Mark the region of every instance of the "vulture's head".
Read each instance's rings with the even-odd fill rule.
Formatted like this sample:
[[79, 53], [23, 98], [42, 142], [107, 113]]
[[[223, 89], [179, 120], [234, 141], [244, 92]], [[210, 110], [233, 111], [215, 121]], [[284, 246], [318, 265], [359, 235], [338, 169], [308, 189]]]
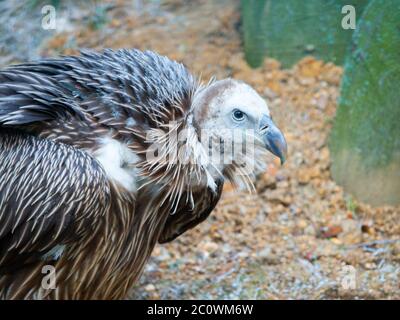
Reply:
[[286, 141], [282, 133], [273, 122], [267, 104], [253, 88], [242, 82], [231, 79], [220, 80], [215, 82], [201, 91], [195, 96], [194, 103], [194, 118], [199, 130], [202, 132], [202, 138], [205, 133], [210, 138], [201, 140], [206, 140], [208, 144], [207, 148], [213, 152], [213, 157], [220, 156], [220, 161], [224, 161], [218, 169], [224, 169], [226, 165], [232, 162], [249, 162], [249, 155], [243, 154], [247, 151], [253, 149], [252, 156], [257, 157], [257, 151], [267, 150], [279, 158], [282, 164], [286, 159], [287, 149]]

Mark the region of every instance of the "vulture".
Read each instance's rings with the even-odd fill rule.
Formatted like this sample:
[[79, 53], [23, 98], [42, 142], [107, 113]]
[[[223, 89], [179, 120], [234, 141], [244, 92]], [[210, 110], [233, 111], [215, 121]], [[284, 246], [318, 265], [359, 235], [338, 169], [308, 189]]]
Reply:
[[[262, 162], [260, 154], [266, 149], [284, 161], [287, 153], [285, 138], [272, 120], [267, 104], [249, 85], [232, 78], [204, 83], [190, 73], [184, 65], [152, 52], [133, 49], [107, 50], [101, 52], [83, 51], [78, 55], [48, 58], [0, 69], [0, 299], [124, 299], [140, 276], [155, 245], [171, 241], [206, 219], [219, 201], [225, 181], [250, 186], [257, 165], [248, 166], [252, 159], [257, 163]], [[254, 152], [252, 157], [235, 137], [252, 142]]]

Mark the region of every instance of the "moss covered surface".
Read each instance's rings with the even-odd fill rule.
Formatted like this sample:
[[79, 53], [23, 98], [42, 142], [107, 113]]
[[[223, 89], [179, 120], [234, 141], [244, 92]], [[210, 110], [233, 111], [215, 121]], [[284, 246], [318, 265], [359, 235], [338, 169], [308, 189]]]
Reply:
[[342, 29], [342, 19], [347, 15], [342, 13], [343, 6], [351, 5], [355, 8], [357, 21], [368, 1], [364, 0], [328, 0], [324, 1], [316, 0], [301, 1], [295, 0], [242, 0], [242, 10], [243, 30], [246, 59], [251, 66], [258, 67], [262, 62], [265, 55], [278, 59], [284, 67], [289, 67], [306, 55], [311, 54], [326, 61], [342, 64], [352, 35], [353, 29]]
[[339, 101], [339, 106], [330, 141], [331, 150], [333, 155], [333, 174], [336, 180], [363, 199], [375, 204], [384, 203], [400, 203], [400, 102], [398, 88], [400, 81], [400, 1], [394, 0], [373, 0], [366, 9], [352, 40], [352, 46], [345, 64], [345, 70], [341, 86], [341, 95]]

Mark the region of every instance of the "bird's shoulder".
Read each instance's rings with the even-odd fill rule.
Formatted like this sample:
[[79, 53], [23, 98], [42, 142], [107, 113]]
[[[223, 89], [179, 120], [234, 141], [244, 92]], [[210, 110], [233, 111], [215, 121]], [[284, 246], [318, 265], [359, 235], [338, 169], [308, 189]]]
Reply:
[[147, 130], [157, 127], [161, 123], [168, 123], [174, 117], [181, 117], [190, 107], [190, 98], [196, 83], [193, 77], [183, 65], [150, 51], [143, 52], [138, 50], [112, 50], [108, 49], [102, 52], [85, 51], [78, 56], [67, 56], [59, 58], [50, 58], [8, 67], [0, 71], [0, 127], [17, 127], [22, 130], [58, 141], [79, 146], [92, 147], [96, 145], [96, 139], [107, 131], [114, 131], [124, 138], [135, 137], [140, 140]]

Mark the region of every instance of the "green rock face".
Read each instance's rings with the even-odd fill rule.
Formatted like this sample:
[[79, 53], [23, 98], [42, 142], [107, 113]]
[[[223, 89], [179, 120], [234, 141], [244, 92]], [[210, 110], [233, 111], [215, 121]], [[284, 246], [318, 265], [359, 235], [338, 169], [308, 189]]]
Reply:
[[281, 62], [284, 67], [289, 67], [306, 55], [312, 55], [327, 61], [331, 61], [337, 64], [343, 63], [347, 48], [353, 33], [353, 29], [342, 29], [342, 21], [347, 15], [341, 11], [344, 5], [352, 5], [356, 12], [356, 21], [358, 21], [364, 8], [369, 0], [309, 0], [305, 1], [293, 0], [242, 0], [242, 11], [244, 46], [246, 58], [251, 67], [260, 66], [265, 55], [275, 58]]
[[361, 20], [357, 26], [345, 64], [338, 110], [330, 140], [332, 159], [332, 173], [337, 182], [360, 199], [375, 205], [384, 204], [400, 204], [400, 94], [399, 90], [400, 78], [400, 0], [372, 0], [366, 8]]

